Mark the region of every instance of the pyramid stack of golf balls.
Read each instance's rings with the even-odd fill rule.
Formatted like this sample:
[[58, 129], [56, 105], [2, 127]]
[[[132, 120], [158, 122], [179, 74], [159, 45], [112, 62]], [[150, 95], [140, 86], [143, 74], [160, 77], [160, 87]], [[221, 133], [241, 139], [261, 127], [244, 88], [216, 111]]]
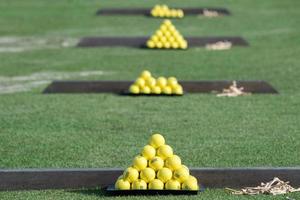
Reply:
[[151, 137], [148, 145], [144, 146], [140, 155], [136, 156], [133, 161], [132, 166], [126, 169], [123, 174], [118, 179], [115, 184], [115, 188], [119, 190], [178, 190], [199, 190], [198, 182], [196, 178], [190, 175], [189, 170], [186, 166], [182, 164], [180, 157], [174, 154], [173, 150], [170, 146], [166, 144], [163, 136], [159, 134], [153, 134]]
[[147, 42], [147, 47], [149, 48], [168, 49], [187, 49], [188, 45], [188, 43], [187, 42], [175, 27], [170, 20], [164, 20], [159, 29], [155, 32]]
[[157, 5], [151, 10], [151, 14], [153, 17], [168, 18], [182, 18], [184, 17], [184, 13], [182, 9], [171, 9], [166, 5]]
[[183, 95], [183, 89], [181, 85], [180, 85], [175, 77], [169, 77], [167, 78], [162, 76], [157, 78], [157, 79], [153, 77], [149, 71], [145, 70], [141, 74], [129, 88], [129, 92], [132, 94], [153, 94], [158, 95], [162, 94], [167, 95]]

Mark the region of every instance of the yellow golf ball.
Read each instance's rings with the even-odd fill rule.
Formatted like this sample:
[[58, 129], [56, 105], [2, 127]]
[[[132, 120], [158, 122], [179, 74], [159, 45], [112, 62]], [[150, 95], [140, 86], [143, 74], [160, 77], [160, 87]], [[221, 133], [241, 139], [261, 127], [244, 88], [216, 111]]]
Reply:
[[168, 26], [172, 25], [172, 22], [170, 20], [166, 19], [166, 21], [165, 19], [163, 23]]
[[180, 181], [178, 182], [182, 183], [188, 179], [189, 177], [189, 171], [183, 167], [179, 167], [181, 168], [175, 170], [173, 175], [175, 180]]
[[180, 168], [181, 166], [182, 168], [181, 161], [181, 160], [179, 156], [175, 155], [174, 155], [170, 157], [165, 160], [165, 166], [172, 170], [175, 170]]
[[154, 94], [161, 94], [161, 88], [158, 86], [154, 86], [151, 88], [151, 92]]
[[163, 47], [167, 49], [168, 49], [172, 46], [171, 45], [169, 42], [165, 42], [164, 44], [163, 42]]
[[155, 42], [151, 40], [147, 41], [147, 47], [150, 48], [154, 48], [155, 46]]
[[130, 182], [127, 181], [122, 179], [118, 179], [116, 183], [115, 184], [115, 188], [119, 190], [129, 190], [130, 188]]
[[171, 46], [173, 49], [178, 49], [179, 45], [177, 42], [173, 42], [172, 41]]
[[162, 93], [168, 95], [172, 94], [172, 88], [169, 86], [165, 86], [164, 88], [163, 86]]
[[185, 190], [199, 190], [199, 186], [198, 186], [197, 182], [196, 182], [191, 179], [188, 179], [182, 183], [182, 189]]
[[147, 166], [148, 161], [147, 160], [145, 157], [141, 156], [136, 156], [133, 161], [133, 167], [139, 171], [146, 168]]
[[153, 158], [154, 156], [155, 158], [156, 152], [155, 148], [150, 145], [145, 145], [142, 151], [143, 158], [144, 157], [149, 160]]
[[135, 82], [135, 85], [139, 85], [137, 86], [141, 87], [145, 86], [145, 80], [144, 79], [140, 77], [141, 78], [137, 78]]
[[182, 95], [183, 93], [182, 85], [181, 87], [178, 83], [177, 85], [173, 86], [172, 91], [172, 93], [179, 95]]
[[157, 30], [155, 34], [158, 38], [163, 36], [163, 32], [161, 30]]
[[172, 87], [178, 84], [178, 82], [176, 78], [174, 77], [169, 77], [167, 80], [167, 84]]
[[167, 181], [165, 185], [165, 189], [172, 190], [180, 190], [181, 188], [181, 184], [176, 180], [172, 179], [168, 181]]
[[179, 18], [183, 18], [184, 17], [184, 13], [183, 10], [179, 9], [181, 10], [178, 10], [177, 14]]
[[189, 168], [185, 165], [180, 165], [187, 170], [189, 173]]
[[190, 175], [187, 180], [188, 180], [197, 184], [198, 186], [198, 181], [194, 176]]
[[155, 148], [157, 148], [165, 144], [165, 140], [163, 136], [159, 134], [155, 133], [157, 134], [154, 134], [151, 136], [149, 144]]
[[140, 90], [138, 85], [134, 84], [130, 86], [129, 91], [130, 93], [135, 94], [139, 94]]
[[173, 154], [173, 149], [168, 145], [163, 145], [159, 147], [157, 151], [157, 155], [163, 159], [164, 160], [172, 156]]
[[173, 173], [172, 172], [169, 168], [163, 167], [165, 168], [163, 168], [159, 170], [158, 170], [157, 174], [157, 178], [163, 182], [164, 183], [165, 183], [172, 178]]
[[129, 182], [132, 183], [133, 181], [138, 179], [139, 175], [139, 174], [138, 170], [132, 167], [130, 167], [126, 169], [123, 174], [123, 178], [124, 180]]
[[158, 179], [153, 179], [155, 180], [152, 180], [149, 184], [148, 188], [151, 190], [162, 190], [164, 189], [164, 185], [163, 182]]
[[165, 87], [167, 84], [167, 79], [164, 77], [161, 77], [157, 78], [156, 82], [157, 86], [159, 86], [161, 88]]
[[157, 156], [153, 157], [150, 161], [149, 159], [149, 167], [150, 167], [154, 170], [156, 171], [163, 168], [164, 164], [164, 163], [163, 159]]
[[144, 70], [140, 75], [141, 78], [145, 80], [144, 81], [148, 78], [152, 76], [150, 71], [146, 70]]
[[144, 169], [140, 172], [140, 178], [142, 179], [147, 183], [148, 183], [153, 180], [154, 180], [156, 175], [154, 170], [151, 168], [148, 167]]
[[151, 91], [150, 87], [146, 86], [145, 86], [141, 87], [140, 93], [141, 92], [143, 94], [150, 94], [151, 92]]
[[161, 49], [163, 46], [162, 42], [157, 42], [156, 45], [157, 48]]
[[159, 40], [159, 38], [155, 35], [153, 35], [150, 40], [154, 42], [160, 41]]
[[144, 180], [140, 179], [136, 180], [132, 183], [131, 188], [134, 190], [146, 190], [147, 188], [147, 184]]
[[148, 77], [146, 80], [146, 85], [149, 87], [155, 86], [156, 82], [156, 79], [152, 77]]

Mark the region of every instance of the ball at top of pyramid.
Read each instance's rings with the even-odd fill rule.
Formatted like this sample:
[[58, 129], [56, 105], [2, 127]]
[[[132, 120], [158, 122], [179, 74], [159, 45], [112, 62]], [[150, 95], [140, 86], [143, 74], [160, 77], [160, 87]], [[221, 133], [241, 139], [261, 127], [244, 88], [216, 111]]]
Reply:
[[165, 140], [163, 136], [161, 134], [157, 133], [156, 133], [152, 135], [150, 139], [150, 145], [157, 149], [158, 148], [163, 145], [165, 144]]

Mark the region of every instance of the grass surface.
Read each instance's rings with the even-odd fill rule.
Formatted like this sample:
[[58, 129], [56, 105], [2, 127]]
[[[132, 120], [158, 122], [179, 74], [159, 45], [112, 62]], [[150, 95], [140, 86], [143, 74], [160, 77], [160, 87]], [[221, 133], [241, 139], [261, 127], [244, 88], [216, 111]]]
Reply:
[[[210, 19], [201, 17], [189, 16], [181, 20], [175, 20], [174, 24], [184, 36], [206, 36], [210, 35], [243, 36], [248, 40], [251, 46], [247, 48], [236, 47], [228, 51], [211, 52], [197, 47], [184, 51], [150, 51], [131, 48], [99, 48], [89, 49], [63, 48], [34, 50], [17, 53], [0, 53], [0, 77], [26, 76], [38, 72], [65, 71], [74, 72], [89, 70], [102, 70], [105, 75], [89, 78], [105, 80], [122, 80], [133, 79], [144, 69], [148, 69], [156, 75], [173, 75], [183, 80], [218, 80], [222, 79], [251, 80], [266, 80], [279, 90], [280, 95], [256, 95], [238, 98], [217, 98], [213, 95], [197, 94], [189, 95], [179, 98], [139, 98], [125, 97], [109, 94], [79, 95], [41, 95], [42, 87], [29, 92], [0, 95], [0, 168], [119, 167], [126, 167], [147, 141], [152, 131], [159, 131], [166, 137], [167, 141], [182, 158], [185, 164], [191, 167], [235, 167], [258, 166], [300, 166], [300, 136], [299, 132], [300, 102], [299, 64], [300, 42], [300, 2], [295, 0], [257, 0], [245, 1], [189, 0], [188, 4], [178, 0], [164, 1], [170, 6], [195, 6], [226, 7], [234, 14], [228, 17]], [[0, 3], [0, 37], [34, 37], [47, 39], [68, 38], [78, 39], [84, 36], [111, 35], [126, 35], [137, 36], [150, 35], [159, 25], [161, 20], [138, 16], [109, 16], [103, 17], [95, 16], [96, 10], [101, 7], [150, 7], [159, 1], [120, 0], [110, 1], [78, 1], [64, 0], [48, 3], [44, 1], [32, 0], [21, 1], [3, 0]], [[85, 199], [110, 198], [91, 191], [70, 192], [66, 191], [33, 191], [28, 192], [0, 192], [0, 199]], [[221, 190], [208, 190], [199, 196], [182, 198], [225, 199], [273, 199], [273, 197], [238, 197], [229, 195]], [[295, 194], [290, 197], [299, 198], [299, 194]], [[163, 197], [169, 199], [178, 197]]]

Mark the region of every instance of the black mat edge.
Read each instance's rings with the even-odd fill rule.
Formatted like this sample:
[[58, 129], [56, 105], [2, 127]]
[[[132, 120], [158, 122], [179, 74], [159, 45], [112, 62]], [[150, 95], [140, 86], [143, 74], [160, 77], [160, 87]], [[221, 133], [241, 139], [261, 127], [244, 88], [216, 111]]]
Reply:
[[[46, 189], [82, 189], [95, 188], [99, 187], [104, 188], [115, 183], [115, 180], [123, 173], [123, 169], [117, 168], [101, 168], [97, 169], [9, 169], [5, 170], [5, 169], [0, 170], [0, 191], [13, 190], [23, 190]], [[205, 188], [226, 188], [224, 187], [239, 188], [249, 186], [256, 186], [263, 182], [271, 181], [275, 176], [286, 181], [290, 181], [290, 184], [295, 187], [300, 187], [300, 167], [289, 167], [267, 168], [262, 167], [260, 168], [191, 168], [190, 171], [192, 175], [196, 177]]]
[[[150, 36], [148, 37], [108, 37], [102, 36], [104, 37], [87, 37], [81, 38], [77, 45], [75, 46], [80, 47], [131, 47], [148, 49], [145, 45]], [[208, 37], [185, 37], [188, 43], [189, 48], [194, 47], [203, 47], [208, 44], [211, 44], [222, 41], [226, 41], [231, 42], [233, 46], [240, 46], [245, 47], [249, 46], [249, 44], [243, 37], [235, 36], [228, 36], [212, 37], [206, 36]], [[173, 49], [160, 49], [163, 50], [175, 50]]]
[[[119, 190], [115, 189], [114, 185], [109, 185], [106, 189], [106, 194], [113, 196], [119, 196], [138, 195], [196, 195], [200, 192], [204, 190], [190, 191], [192, 190], [165, 190], [167, 189], [161, 190], [123, 190]], [[202, 188], [201, 186], [198, 188]]]
[[[43, 93], [47, 94], [56, 93], [108, 93], [112, 93], [122, 95], [128, 95], [128, 89], [133, 82], [134, 81], [54, 81], [44, 89]], [[224, 88], [228, 88], [232, 84], [232, 80], [227, 80], [223, 81], [179, 81], [183, 88], [185, 93], [204, 93], [221, 92]], [[238, 87], [244, 87], [244, 92], [249, 92], [255, 94], [277, 94], [278, 92], [275, 88], [268, 83], [264, 81], [237, 81]], [[131, 95], [134, 96], [140, 96], [138, 95]]]
[[[141, 15], [150, 16], [150, 10], [151, 12], [152, 8], [102, 8], [104, 9], [99, 9], [96, 13], [96, 15]], [[172, 7], [172, 9], [181, 9], [184, 11], [185, 15], [203, 15], [204, 10], [214, 11], [217, 12], [221, 15], [227, 16], [232, 14], [231, 13], [228, 9], [224, 8], [214, 8], [208, 7], [204, 8], [175, 8]]]

